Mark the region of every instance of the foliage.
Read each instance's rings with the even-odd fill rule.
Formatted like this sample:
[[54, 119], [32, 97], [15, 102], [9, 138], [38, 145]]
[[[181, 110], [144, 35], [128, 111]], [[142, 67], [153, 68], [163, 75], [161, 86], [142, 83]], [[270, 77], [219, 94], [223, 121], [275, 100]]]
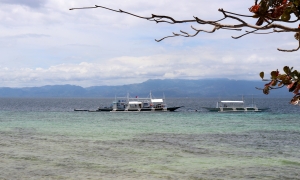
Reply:
[[263, 93], [267, 95], [270, 93], [270, 90], [275, 89], [281, 88], [285, 86], [288, 88], [289, 92], [292, 92], [294, 95], [290, 102], [291, 104], [296, 105], [299, 103], [300, 99], [300, 92], [299, 94], [300, 88], [300, 72], [296, 71], [298, 70], [293, 70], [293, 67], [291, 67], [285, 66], [283, 69], [284, 74], [283, 72], [282, 74], [277, 70], [270, 73], [271, 76], [269, 80], [264, 79], [264, 72], [261, 72], [260, 75], [263, 81], [271, 81], [265, 85], [263, 89], [257, 88], [258, 89], [263, 90]]
[[[255, 4], [251, 7], [249, 9], [250, 12], [254, 13], [253, 17], [258, 19], [256, 23], [257, 26], [261, 26], [265, 23], [268, 25], [276, 21], [281, 21], [287, 23], [295, 23], [299, 21], [300, 15], [300, 0], [261, 0], [258, 4], [258, 0], [255, 0]], [[299, 35], [300, 25], [296, 24], [294, 28], [298, 28], [298, 32], [296, 29], [294, 36], [296, 40], [300, 41], [299, 39]], [[293, 15], [295, 16], [295, 20], [290, 20]], [[278, 31], [274, 29], [274, 32], [278, 32]], [[286, 29], [285, 31], [281, 31], [283, 32], [287, 32]], [[296, 49], [295, 50], [299, 50], [299, 47]]]
[[[294, 23], [299, 21], [300, 15], [300, 0], [261, 0], [258, 4], [258, 0], [255, 0], [255, 4], [251, 7], [249, 9], [250, 12], [254, 13], [253, 17], [258, 18], [256, 25], [261, 27], [265, 22], [267, 25], [275, 21], [282, 21], [288, 23]], [[295, 96], [291, 99], [290, 104], [297, 105], [300, 99], [300, 92], [299, 94], [300, 86], [300, 74], [297, 70], [293, 70], [293, 67], [289, 68], [287, 65], [283, 69], [284, 74], [280, 74], [278, 70], [270, 72], [271, 78], [269, 83], [265, 84], [264, 88], [262, 89], [264, 94], [269, 94], [271, 89], [276, 89], [281, 88], [285, 86], [288, 88], [289, 92], [292, 92]], [[294, 34], [294, 38], [300, 42], [299, 37], [299, 30]], [[260, 72], [260, 76], [264, 81], [264, 72]], [[295, 18], [294, 20], [290, 20], [293, 15]], [[296, 25], [298, 29], [300, 29], [300, 25]], [[300, 46], [300, 43], [299, 46], [296, 50], [298, 50]]]
[[[261, 26], [264, 22], [269, 23], [269, 20], [276, 21], [280, 20], [286, 22], [291, 22], [291, 23], [295, 22], [299, 20], [300, 8], [300, 0], [261, 0], [258, 4], [258, 0], [256, 0], [254, 5], [250, 8], [249, 7], [249, 11], [254, 13], [254, 18], [259, 18], [256, 24], [256, 25]], [[293, 14], [294, 14], [296, 18], [296, 20], [290, 21], [292, 13]]]

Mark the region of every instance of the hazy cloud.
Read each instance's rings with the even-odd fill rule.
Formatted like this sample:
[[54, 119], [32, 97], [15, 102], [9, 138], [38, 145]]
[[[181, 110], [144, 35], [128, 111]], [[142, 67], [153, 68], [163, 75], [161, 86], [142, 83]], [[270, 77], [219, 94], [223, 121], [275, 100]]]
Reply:
[[0, 0], [0, 3], [11, 4], [19, 5], [23, 5], [34, 8], [37, 8], [45, 4], [48, 0]]
[[[182, 0], [175, 1], [168, 0], [156, 1], [134, 0], [122, 0], [106, 1], [92, 0], [86, 1], [70, 0], [66, 1], [56, 0], [0, 0], [0, 28], [1, 32], [0, 39], [0, 78], [1, 86], [37, 86], [51, 84], [70, 84], [86, 86], [101, 85], [114, 85], [141, 82], [151, 78], [178, 78], [193, 79], [221, 77], [235, 79], [246, 79], [259, 80], [258, 72], [263, 71], [267, 72], [288, 65], [299, 69], [298, 57], [300, 52], [290, 53], [277, 52], [277, 48], [294, 48], [298, 46], [292, 34], [251, 35], [235, 40], [230, 37], [240, 35], [244, 32], [220, 30], [212, 34], [200, 33], [196, 38], [186, 38], [180, 37], [167, 39], [159, 43], [154, 40], [176, 33], [182, 30], [193, 33], [189, 23], [174, 25], [151, 22], [124, 14], [117, 13], [102, 9], [78, 10], [70, 11], [69, 8], [99, 5], [105, 6], [115, 9], [120, 9], [144, 16], [155, 14], [170, 15], [180, 20], [185, 19], [191, 19], [195, 16], [210, 20], [215, 20], [224, 16], [217, 10], [221, 8], [230, 11], [249, 13], [248, 8], [254, 3], [237, 0], [224, 1], [220, 0], [213, 1], [205, 0], [201, 1], [195, 0], [186, 1]], [[205, 26], [204, 29], [211, 30], [211, 26]], [[197, 28], [201, 28], [201, 25], [193, 25]]]
[[[259, 80], [258, 74], [260, 69], [254, 68], [258, 63], [265, 70], [270, 70], [266, 67], [274, 61], [273, 57], [267, 57], [261, 58], [254, 54], [240, 54], [233, 56], [228, 55], [222, 60], [222, 56], [215, 55], [213, 51], [205, 48], [196, 48], [199, 52], [193, 50], [188, 54], [183, 53], [174, 55], [173, 54], [145, 56], [141, 57], [133, 57], [127, 56], [110, 59], [103, 63], [82, 62], [77, 64], [73, 63], [54, 65], [48, 68], [12, 68], [4, 67], [0, 68], [0, 77], [3, 86], [18, 86], [22, 85], [33, 86], [36, 84], [40, 85], [63, 84], [77, 84], [85, 87], [99, 85], [122, 85], [122, 84], [142, 82], [148, 79], [167, 79], [171, 78], [192, 79], [215, 78], [225, 77], [230, 79], [255, 80]], [[247, 65], [242, 66], [237, 62], [241, 59], [247, 61]]]
[[9, 36], [1, 37], [0, 38], [4, 39], [2, 38], [9, 39], [13, 39], [28, 38], [41, 38], [50, 37], [49, 35], [41, 34], [20, 34], [18, 35]]

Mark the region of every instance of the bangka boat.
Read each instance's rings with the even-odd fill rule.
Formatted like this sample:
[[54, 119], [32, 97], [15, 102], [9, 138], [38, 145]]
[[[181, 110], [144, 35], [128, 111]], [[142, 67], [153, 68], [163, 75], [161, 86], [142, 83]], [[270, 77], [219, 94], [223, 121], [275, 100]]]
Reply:
[[129, 97], [129, 94], [127, 94], [127, 97], [116, 97], [110, 107], [100, 107], [95, 111], [100, 111], [119, 112], [142, 112], [146, 111], [150, 112], [161, 111], [161, 112], [168, 111], [174, 111], [180, 108], [180, 106], [167, 107], [166, 102], [165, 104], [164, 98], [160, 99], [152, 98], [152, 94], [151, 91], [149, 97], [145, 98], [141, 98], [137, 97], [133, 98]]
[[207, 111], [220, 112], [260, 112], [268, 110], [270, 108], [259, 108], [254, 104], [249, 105], [251, 106], [245, 106], [245, 102], [243, 100], [241, 101], [218, 101], [216, 105], [216, 107], [201, 107], [203, 108], [209, 110]]

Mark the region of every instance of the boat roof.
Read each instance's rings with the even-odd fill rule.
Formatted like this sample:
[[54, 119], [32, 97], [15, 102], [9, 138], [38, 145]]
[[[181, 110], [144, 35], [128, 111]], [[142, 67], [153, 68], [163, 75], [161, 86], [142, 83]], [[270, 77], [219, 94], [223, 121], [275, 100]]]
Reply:
[[163, 102], [163, 99], [151, 99], [151, 102], [156, 103]]
[[221, 103], [244, 103], [244, 101], [221, 101]]
[[130, 101], [129, 104], [142, 104], [142, 102], [136, 101]]

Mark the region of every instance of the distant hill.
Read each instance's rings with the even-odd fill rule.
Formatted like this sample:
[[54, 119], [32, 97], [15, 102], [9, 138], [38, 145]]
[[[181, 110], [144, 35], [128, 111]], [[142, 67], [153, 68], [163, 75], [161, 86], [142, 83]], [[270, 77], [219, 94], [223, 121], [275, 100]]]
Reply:
[[107, 97], [124, 96], [128, 93], [133, 97], [135, 96], [146, 97], [151, 91], [154, 96], [162, 98], [163, 94], [167, 97], [227, 97], [247, 95], [252, 95], [266, 97], [286, 96], [291, 97], [292, 94], [288, 92], [286, 88], [271, 91], [270, 95], [266, 96], [254, 87], [264, 87], [264, 82], [260, 81], [233, 80], [227, 79], [206, 79], [194, 80], [172, 79], [167, 79], [163, 80], [157, 79], [151, 79], [142, 83], [118, 86], [96, 86], [85, 88], [73, 85], [59, 85], [36, 87], [16, 88], [0, 87], [0, 97]]

